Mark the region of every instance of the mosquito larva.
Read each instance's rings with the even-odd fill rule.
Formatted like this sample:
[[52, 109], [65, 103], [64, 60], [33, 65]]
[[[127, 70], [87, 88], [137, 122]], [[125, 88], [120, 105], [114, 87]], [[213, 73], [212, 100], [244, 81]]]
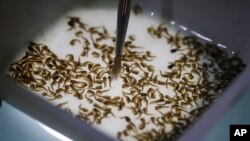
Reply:
[[65, 91], [65, 90], [61, 88], [60, 88], [55, 91], [55, 92], [59, 94], [60, 93], [66, 92]]
[[142, 15], [143, 11], [141, 6], [139, 4], [135, 4], [132, 9], [134, 14], [137, 15]]
[[127, 96], [124, 94], [122, 95], [124, 96], [127, 103], [130, 103], [131, 101], [131, 99]]
[[83, 32], [81, 31], [77, 31], [75, 34], [75, 36], [80, 37], [82, 37], [83, 36]]
[[160, 85], [165, 85], [166, 83], [166, 82], [159, 80], [157, 80], [157, 83]]
[[81, 106], [83, 105], [81, 103], [78, 107], [81, 111], [86, 112], [90, 111], [86, 108]]
[[74, 46], [76, 43], [76, 42], [80, 43], [82, 42], [78, 39], [73, 39], [70, 41], [70, 45]]
[[150, 102], [150, 104], [152, 104], [164, 102], [164, 99], [162, 97], [161, 99], [155, 100]]
[[60, 103], [56, 106], [60, 108], [61, 108], [69, 102], [67, 101], [65, 102]]
[[150, 65], [148, 65], [147, 68], [149, 72], [151, 72], [155, 71], [155, 70], [154, 66]]
[[168, 69], [172, 69], [175, 65], [174, 63], [170, 63], [172, 64], [168, 65]]
[[135, 41], [135, 35], [131, 35], [128, 37], [131, 41]]
[[151, 115], [152, 117], [153, 114], [148, 113], [148, 108], [146, 107], [142, 109], [143, 113], [146, 115]]
[[69, 61], [73, 61], [74, 59], [74, 58], [73, 54], [67, 54], [66, 56], [66, 60]]
[[145, 68], [146, 66], [147, 68], [147, 64], [145, 62], [141, 61], [140, 64], [141, 66]]
[[177, 49], [171, 49], [170, 52], [172, 53], [174, 53], [179, 50]]
[[108, 76], [109, 83], [109, 87], [111, 87], [112, 77], [110, 76]]
[[41, 79], [38, 79], [36, 80], [38, 84], [39, 83], [41, 85], [46, 85], [46, 81], [45, 81]]
[[92, 56], [95, 58], [99, 58], [100, 56], [100, 54], [94, 51], [93, 53], [92, 51]]
[[131, 71], [132, 73], [137, 75], [138, 73], [139, 75], [139, 71], [137, 70], [132, 69]]

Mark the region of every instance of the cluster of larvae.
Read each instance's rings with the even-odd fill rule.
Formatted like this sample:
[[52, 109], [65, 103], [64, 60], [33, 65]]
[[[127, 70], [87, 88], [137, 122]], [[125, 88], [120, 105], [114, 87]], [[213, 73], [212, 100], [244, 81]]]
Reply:
[[[190, 36], [181, 37], [177, 31], [175, 35], [169, 33], [166, 25], [162, 24], [155, 26], [151, 26], [147, 29], [149, 34], [155, 41], [162, 40], [166, 41], [166, 47], [172, 46], [168, 50], [173, 54], [178, 53], [180, 57], [172, 62], [166, 64], [166, 70], [159, 70], [151, 63], [157, 56], [135, 44], [136, 39], [136, 35], [129, 35], [128, 39], [125, 43], [124, 51], [122, 57], [122, 70], [120, 74], [122, 81], [122, 88], [119, 94], [114, 96], [110, 91], [112, 88], [112, 83], [111, 70], [115, 53], [115, 36], [109, 33], [104, 26], [93, 27], [81, 21], [80, 17], [68, 17], [69, 32], [74, 32], [74, 38], [67, 44], [73, 49], [78, 45], [82, 46], [82, 51], [80, 57], [76, 59], [73, 54], [66, 55], [65, 58], [60, 58], [54, 53], [45, 44], [30, 42], [24, 56], [19, 60], [12, 64], [9, 69], [9, 76], [23, 86], [35, 92], [39, 95], [55, 104], [62, 109], [76, 117], [81, 119], [90, 124], [100, 125], [107, 119], [111, 118], [118, 120], [126, 125], [122, 130], [117, 131], [117, 139], [122, 140], [127, 140], [134, 139], [140, 141], [169, 140], [174, 139], [188, 127], [223, 91], [246, 66], [237, 55], [229, 57], [225, 50], [223, 50], [212, 44], [201, 43], [196, 37]], [[69, 104], [76, 101], [79, 101], [78, 109], [71, 109]], [[74, 101], [66, 100], [69, 96], [73, 97]], [[123, 114], [124, 110], [131, 114]]]

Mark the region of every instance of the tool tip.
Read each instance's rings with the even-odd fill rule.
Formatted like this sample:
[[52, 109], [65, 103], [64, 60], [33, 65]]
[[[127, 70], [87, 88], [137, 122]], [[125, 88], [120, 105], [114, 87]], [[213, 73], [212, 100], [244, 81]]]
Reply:
[[116, 78], [118, 77], [121, 70], [121, 56], [120, 55], [116, 55], [114, 60], [114, 64], [112, 68], [111, 73], [112, 78], [118, 79]]

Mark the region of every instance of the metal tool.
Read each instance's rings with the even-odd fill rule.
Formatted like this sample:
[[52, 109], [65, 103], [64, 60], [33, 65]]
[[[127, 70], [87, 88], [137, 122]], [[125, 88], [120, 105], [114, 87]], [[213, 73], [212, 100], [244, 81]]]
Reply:
[[120, 72], [121, 68], [121, 59], [124, 43], [124, 42], [126, 35], [129, 19], [130, 15], [131, 5], [131, 0], [119, 0], [118, 6], [117, 19], [116, 39], [116, 55], [114, 60], [114, 64], [112, 68], [112, 74], [113, 78], [117, 78]]

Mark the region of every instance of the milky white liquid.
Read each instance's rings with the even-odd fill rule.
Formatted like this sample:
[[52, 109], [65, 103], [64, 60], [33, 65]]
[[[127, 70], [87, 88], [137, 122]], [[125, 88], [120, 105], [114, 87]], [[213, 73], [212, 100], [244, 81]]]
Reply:
[[[86, 10], [79, 9], [67, 13], [60, 18], [54, 23], [45, 31], [38, 36], [35, 40], [35, 42], [44, 44], [48, 46], [50, 50], [56, 54], [60, 58], [64, 60], [67, 54], [73, 54], [76, 61], [79, 58], [82, 51], [82, 44], [75, 43], [77, 44], [72, 47], [69, 43], [71, 39], [75, 38], [75, 32], [68, 31], [69, 27], [67, 24], [68, 18], [66, 17], [71, 16], [78, 17], [85, 23], [92, 26], [105, 26], [110, 34], [114, 36], [116, 28], [116, 10], [110, 9], [111, 10], [97, 9], [94, 10], [90, 9], [84, 9]], [[148, 33], [147, 28], [151, 26], [158, 26], [162, 21], [161, 19], [157, 19], [152, 17], [143, 15], [139, 16], [135, 16], [134, 14], [131, 14], [128, 28], [127, 35], [135, 35], [136, 39], [133, 44], [143, 47], [138, 49], [138, 51], [150, 51], [155, 56], [154, 60], [147, 63], [155, 66], [156, 70], [162, 70], [166, 71], [169, 70], [167, 67], [171, 61], [172, 62], [180, 57], [180, 54], [176, 53], [171, 53], [170, 50], [171, 46], [166, 43], [166, 40], [158, 39], [151, 37]], [[93, 125], [98, 129], [110, 136], [116, 139], [118, 131], [122, 131], [127, 124], [124, 119], [120, 119], [119, 117], [128, 116], [132, 119], [135, 124], [141, 122], [125, 107], [122, 111], [118, 111], [117, 108], [113, 108], [113, 112], [116, 117], [111, 116], [102, 120], [102, 124], [98, 125]], [[71, 95], [67, 94], [69, 95], [64, 95], [62, 99], [55, 100], [50, 102], [56, 105], [63, 102], [67, 101], [68, 103], [62, 108], [70, 108], [74, 115], [77, 115], [80, 104], [88, 108], [92, 108], [93, 106], [85, 101], [82, 101], [77, 99]], [[118, 78], [118, 79], [112, 82], [112, 87], [110, 91], [104, 94], [112, 96], [121, 96], [122, 90], [121, 86], [122, 82], [122, 78]], [[170, 95], [173, 95], [173, 91], [166, 89], [165, 86], [158, 86], [162, 93]], [[92, 62], [99, 63], [103, 66], [106, 66], [101, 60], [96, 59], [89, 55], [87, 59]], [[154, 108], [149, 106], [149, 113], [153, 113], [153, 116], [159, 115]], [[152, 124], [150, 124], [142, 131], [151, 131], [149, 130], [156, 127]], [[174, 36], [176, 32], [173, 28], [168, 28], [169, 32]], [[146, 120], [149, 120], [151, 116], [143, 115]], [[172, 130], [171, 126], [165, 130], [167, 131]], [[128, 140], [134, 140], [134, 138], [125, 138]]]

